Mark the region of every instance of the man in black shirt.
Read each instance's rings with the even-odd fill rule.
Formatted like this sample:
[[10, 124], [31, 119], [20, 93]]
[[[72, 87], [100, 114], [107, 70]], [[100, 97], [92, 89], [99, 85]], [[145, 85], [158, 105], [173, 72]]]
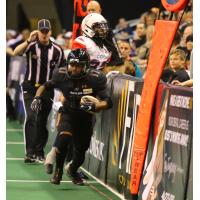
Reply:
[[[78, 168], [81, 166], [85, 159], [85, 153], [89, 146], [93, 130], [94, 115], [90, 112], [97, 112], [101, 110], [110, 108], [112, 106], [112, 102], [108, 93], [106, 76], [100, 71], [92, 69], [89, 69], [89, 56], [85, 49], [75, 49], [69, 53], [67, 61], [67, 67], [54, 70], [52, 79], [44, 84], [38, 89], [35, 97], [31, 105], [32, 109], [37, 112], [40, 111], [42, 105], [43, 105], [41, 97], [47, 91], [51, 90], [52, 88], [56, 88], [60, 90], [65, 98], [61, 112], [61, 115], [58, 127], [58, 134], [56, 140], [56, 166], [54, 175], [50, 182], [54, 184], [60, 184], [63, 172], [63, 168], [68, 146], [73, 142], [74, 149], [72, 161], [67, 171], [74, 184], [82, 185], [83, 181], [77, 172]], [[96, 102], [85, 102], [81, 103], [81, 98], [86, 95], [89, 95], [94, 97], [98, 97], [100, 100]]]
[[26, 114], [25, 127], [25, 134], [26, 152], [25, 163], [37, 162], [44, 163], [44, 148], [46, 144], [48, 137], [48, 132], [46, 126], [47, 119], [52, 105], [52, 100], [54, 92], [51, 90], [44, 95], [43, 102], [42, 112], [36, 114], [31, 110], [30, 106], [35, 94], [38, 87], [43, 84], [47, 81], [51, 79], [54, 69], [60, 67], [65, 66], [66, 62], [63, 51], [59, 46], [50, 40], [51, 32], [51, 25], [49, 20], [45, 19], [41, 19], [38, 23], [38, 30], [32, 31], [28, 39], [24, 42], [16, 47], [14, 51], [14, 56], [19, 55], [26, 54], [27, 62], [27, 67], [24, 81], [22, 85], [24, 101], [24, 105]]

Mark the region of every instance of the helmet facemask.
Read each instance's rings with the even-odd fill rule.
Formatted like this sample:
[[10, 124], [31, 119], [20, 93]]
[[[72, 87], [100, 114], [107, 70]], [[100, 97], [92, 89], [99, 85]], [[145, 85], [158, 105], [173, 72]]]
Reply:
[[[79, 79], [83, 77], [87, 74], [88, 68], [88, 63], [83, 61], [81, 61], [78, 59], [70, 59], [68, 62], [67, 68], [68, 72], [68, 76], [69, 74], [70, 78], [75, 79]], [[75, 73], [73, 74], [72, 68], [75, 67], [76, 67], [80, 69], [80, 73]]]
[[107, 37], [108, 31], [108, 24], [106, 22], [102, 22], [102, 23], [97, 22], [92, 25], [92, 29], [93, 29], [95, 33], [95, 37], [99, 38], [104, 39]]

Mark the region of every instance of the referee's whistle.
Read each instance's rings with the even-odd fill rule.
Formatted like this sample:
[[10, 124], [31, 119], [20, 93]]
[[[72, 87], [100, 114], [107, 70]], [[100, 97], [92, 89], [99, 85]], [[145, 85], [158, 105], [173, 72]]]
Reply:
[[42, 84], [37, 83], [36, 82], [35, 87], [38, 87]]

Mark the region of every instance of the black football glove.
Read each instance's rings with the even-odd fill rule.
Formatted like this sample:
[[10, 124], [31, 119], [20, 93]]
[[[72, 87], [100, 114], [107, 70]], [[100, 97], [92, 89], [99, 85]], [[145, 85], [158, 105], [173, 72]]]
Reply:
[[90, 113], [94, 113], [96, 111], [96, 107], [95, 103], [91, 102], [86, 102], [80, 106], [81, 109], [85, 111]]
[[42, 102], [41, 97], [34, 97], [34, 98], [31, 104], [31, 108], [34, 112], [39, 113], [41, 111], [42, 107]]

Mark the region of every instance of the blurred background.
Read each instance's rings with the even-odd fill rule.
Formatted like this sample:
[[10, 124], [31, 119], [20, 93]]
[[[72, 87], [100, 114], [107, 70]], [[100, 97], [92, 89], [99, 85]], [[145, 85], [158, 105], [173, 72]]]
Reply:
[[[12, 29], [20, 31], [26, 28], [30, 28], [32, 30], [37, 28], [37, 20], [43, 18], [47, 18], [51, 21], [53, 29], [53, 34], [57, 34], [63, 30], [72, 31], [73, 7], [73, 0], [12, 0], [6, 0], [6, 23], [7, 29]], [[109, 22], [113, 29], [118, 22], [119, 18], [123, 17], [128, 20], [133, 20], [131, 19], [139, 18], [141, 14], [150, 9], [150, 8], [155, 6], [159, 7], [160, 0], [125, 0], [121, 1], [109, 0], [98, 0], [102, 7], [102, 13]]]
[[[72, 30], [74, 13], [74, 0], [6, 0], [6, 80], [7, 114], [7, 118], [13, 120], [18, 119], [22, 124], [24, 120], [24, 113], [20, 85], [24, 78], [26, 70], [26, 58], [23, 56], [14, 56], [13, 51], [18, 45], [27, 40], [31, 31], [37, 29], [37, 24], [38, 20], [45, 18], [50, 20], [52, 28], [52, 37], [50, 39], [62, 47], [66, 58], [70, 51], [73, 40]], [[127, 42], [126, 46], [128, 45], [128, 52], [124, 52], [124, 48], [122, 44], [120, 48], [121, 53], [137, 67], [141, 73], [137, 76], [141, 78], [145, 75], [147, 67], [148, 59], [151, 47], [155, 21], [159, 15], [159, 19], [168, 20], [171, 16], [170, 12], [165, 10], [161, 5], [160, 7], [161, 0], [98, 0], [99, 3], [102, 9], [102, 15], [107, 19], [110, 26], [118, 43], [122, 42]], [[185, 52], [186, 60], [184, 68], [186, 69], [191, 79], [193, 75], [191, 66], [193, 43], [193, 19], [192, 0], [190, 0], [185, 10], [184, 15], [182, 11], [178, 12], [173, 15], [173, 20], [180, 20], [179, 28], [174, 39], [171, 50], [177, 48], [182, 50]], [[170, 66], [168, 62], [166, 64], [166, 68]], [[88, 1], [82, 0], [86, 5]]]

